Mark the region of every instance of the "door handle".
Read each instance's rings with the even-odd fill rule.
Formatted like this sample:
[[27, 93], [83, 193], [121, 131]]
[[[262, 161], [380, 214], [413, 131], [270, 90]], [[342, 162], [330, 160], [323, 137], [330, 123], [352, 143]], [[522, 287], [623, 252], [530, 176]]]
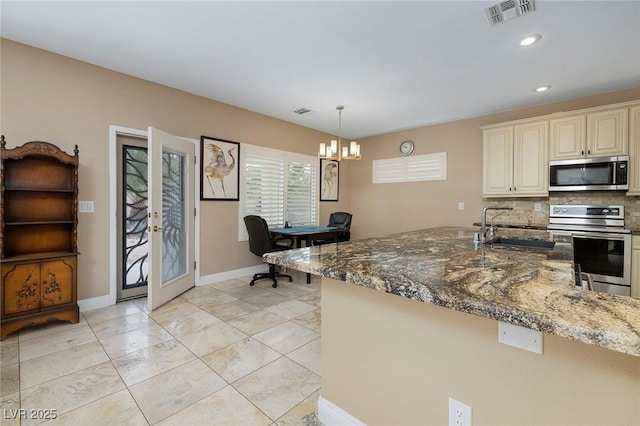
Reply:
[[581, 271], [580, 276], [582, 281], [583, 279], [583, 283], [581, 283], [583, 291], [584, 290], [594, 290], [593, 287], [593, 279], [591, 275], [587, 273], [582, 273]]
[[583, 234], [585, 233], [572, 233], [572, 236], [576, 238], [582, 238], [584, 239], [595, 238], [607, 240], [621, 241], [625, 241], [625, 235], [605, 234], [593, 232], [594, 233]]
[[159, 232], [157, 231], [162, 230], [162, 227], [160, 227], [156, 225], [155, 226], [154, 224], [153, 229], [154, 232]]

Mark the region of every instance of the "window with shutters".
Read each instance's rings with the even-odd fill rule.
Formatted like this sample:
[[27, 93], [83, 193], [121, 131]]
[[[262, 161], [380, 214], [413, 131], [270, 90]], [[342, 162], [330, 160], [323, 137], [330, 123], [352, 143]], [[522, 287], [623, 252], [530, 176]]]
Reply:
[[316, 157], [256, 146], [243, 144], [243, 158], [241, 158], [240, 180], [241, 192], [239, 214], [239, 237], [241, 241], [248, 239], [243, 219], [245, 215], [257, 215], [263, 217], [272, 228], [283, 227], [287, 221], [293, 226], [318, 225], [317, 165], [318, 161]]
[[447, 176], [447, 171], [446, 152], [380, 160], [374, 160], [372, 169], [373, 173], [372, 180], [374, 184], [385, 183], [408, 182], [439, 180], [446, 180]]

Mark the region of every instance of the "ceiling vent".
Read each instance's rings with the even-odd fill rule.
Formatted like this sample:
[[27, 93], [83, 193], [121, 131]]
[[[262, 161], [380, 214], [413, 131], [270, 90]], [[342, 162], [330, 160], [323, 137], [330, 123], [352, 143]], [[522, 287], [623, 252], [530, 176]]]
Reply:
[[491, 26], [494, 26], [503, 22], [516, 18], [534, 11], [534, 7], [533, 0], [508, 0], [499, 2], [486, 7], [484, 9], [486, 16]]
[[304, 115], [309, 113], [312, 112], [312, 111], [306, 108], [299, 108], [299, 109], [292, 111], [296, 114], [300, 115]]

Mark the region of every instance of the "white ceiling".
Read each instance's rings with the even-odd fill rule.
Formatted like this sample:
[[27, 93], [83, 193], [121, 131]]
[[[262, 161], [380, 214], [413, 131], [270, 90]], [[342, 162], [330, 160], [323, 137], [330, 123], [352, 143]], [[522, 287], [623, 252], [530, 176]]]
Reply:
[[[535, 12], [490, 28], [482, 9], [494, 1], [333, 1], [233, 2], [211, 1], [113, 1], [109, 2], [1, 1], [1, 36], [50, 51], [314, 129], [336, 134], [338, 125], [336, 105], [344, 105], [342, 129], [343, 137], [358, 138], [480, 115], [640, 86], [640, 1], [535, 1]], [[515, 47], [519, 37], [531, 33], [542, 34], [541, 42], [528, 48]], [[543, 83], [554, 86], [544, 94], [532, 90]], [[306, 107], [314, 112], [300, 117], [291, 111]]]

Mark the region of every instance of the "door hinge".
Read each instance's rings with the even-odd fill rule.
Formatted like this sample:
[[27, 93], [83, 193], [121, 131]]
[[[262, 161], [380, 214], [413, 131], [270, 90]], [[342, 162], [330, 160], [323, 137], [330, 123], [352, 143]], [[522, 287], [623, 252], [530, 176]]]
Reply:
[[197, 216], [197, 210], [198, 209], [194, 208], [194, 216]]
[[194, 261], [194, 270], [198, 269], [197, 268], [197, 263], [198, 262]]
[[194, 155], [194, 165], [197, 165], [197, 156]]

